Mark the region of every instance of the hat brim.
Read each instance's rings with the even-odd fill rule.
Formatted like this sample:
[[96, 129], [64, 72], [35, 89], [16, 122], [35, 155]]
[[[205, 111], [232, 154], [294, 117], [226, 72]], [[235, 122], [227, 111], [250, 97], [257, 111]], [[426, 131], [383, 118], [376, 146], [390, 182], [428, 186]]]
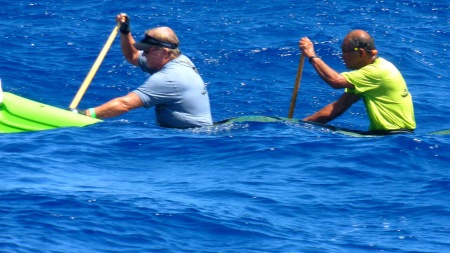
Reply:
[[138, 50], [142, 50], [140, 51], [147, 49], [153, 45], [145, 44], [147, 43], [138, 42], [132, 45]]

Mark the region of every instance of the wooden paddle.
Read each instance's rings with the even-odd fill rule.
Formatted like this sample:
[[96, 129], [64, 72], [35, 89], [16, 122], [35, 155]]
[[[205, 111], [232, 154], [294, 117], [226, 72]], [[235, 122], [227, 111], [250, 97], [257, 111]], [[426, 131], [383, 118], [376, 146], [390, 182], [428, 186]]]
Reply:
[[299, 65], [295, 82], [293, 93], [292, 97], [289, 111], [288, 118], [292, 118], [294, 113], [295, 106], [301, 78], [303, 69], [305, 55], [302, 52], [300, 59]]
[[113, 42], [118, 32], [121, 23], [117, 23], [117, 24], [113, 30], [103, 48], [97, 58], [92, 67], [81, 86], [78, 91], [69, 107], [71, 109], [75, 109], [78, 105], [82, 97], [86, 91], [91, 82], [93, 78], [100, 66], [102, 62]]

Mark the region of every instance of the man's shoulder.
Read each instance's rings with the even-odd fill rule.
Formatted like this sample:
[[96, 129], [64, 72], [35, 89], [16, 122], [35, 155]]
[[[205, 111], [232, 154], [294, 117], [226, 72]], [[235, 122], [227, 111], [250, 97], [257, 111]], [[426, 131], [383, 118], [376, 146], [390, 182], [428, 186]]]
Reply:
[[370, 64], [378, 67], [388, 66], [390, 67], [393, 66], [394, 66], [394, 64], [388, 60], [384, 58], [378, 57], [374, 63], [375, 64]]
[[183, 54], [181, 54], [181, 55], [174, 59], [169, 62], [170, 63], [176, 63], [174, 64], [184, 63], [189, 65], [193, 65], [192, 61], [187, 56]]

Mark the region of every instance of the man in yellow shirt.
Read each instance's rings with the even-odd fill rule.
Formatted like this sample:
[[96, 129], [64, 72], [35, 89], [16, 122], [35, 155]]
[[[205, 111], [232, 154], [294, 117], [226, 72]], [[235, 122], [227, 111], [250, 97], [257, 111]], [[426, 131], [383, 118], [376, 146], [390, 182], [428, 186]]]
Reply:
[[353, 104], [362, 98], [365, 104], [366, 109], [370, 122], [369, 130], [366, 134], [387, 134], [399, 132], [412, 132], [416, 127], [412, 99], [402, 75], [394, 65], [383, 58], [379, 58], [373, 39], [367, 32], [360, 30], [353, 30], [345, 37], [341, 46], [344, 61], [347, 68], [352, 71], [339, 73], [331, 68], [315, 54], [313, 43], [307, 38], [302, 38], [299, 42], [299, 47], [319, 75], [327, 84], [336, 89], [345, 89], [344, 94], [336, 101], [326, 106], [322, 109], [312, 115], [303, 120], [321, 123], [326, 123], [336, 118], [341, 115]]

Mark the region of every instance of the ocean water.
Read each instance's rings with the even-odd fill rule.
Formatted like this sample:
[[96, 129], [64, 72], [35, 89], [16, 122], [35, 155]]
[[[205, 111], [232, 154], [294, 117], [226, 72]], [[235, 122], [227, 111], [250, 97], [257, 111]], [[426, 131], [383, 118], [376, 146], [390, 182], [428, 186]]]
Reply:
[[[404, 75], [414, 100], [417, 129], [414, 134], [377, 137], [355, 137], [308, 124], [281, 122], [248, 122], [187, 130], [165, 129], [155, 125], [153, 110], [142, 109], [87, 127], [0, 135], [0, 252], [295, 252], [407, 252], [450, 253], [450, 206], [449, 135], [432, 133], [450, 128], [448, 95], [450, 70], [450, 2], [442, 1], [292, 1], [288, 0], [206, 1], [26, 1], [2, 1], [0, 72], [4, 90], [40, 102], [62, 108], [68, 107], [115, 25], [114, 16], [122, 11], [130, 15], [133, 34], [138, 40], [147, 28], [164, 25], [172, 27], [180, 38], [182, 51], [194, 61], [208, 86], [214, 121], [243, 116], [287, 116], [299, 60], [298, 39], [307, 35], [315, 44], [317, 54], [339, 72], [345, 70], [340, 54], [341, 39], [352, 29], [364, 29], [373, 35], [380, 55], [394, 63]], [[93, 107], [132, 90], [143, 82], [147, 75], [124, 61], [117, 38], [80, 103], [79, 108]], [[342, 91], [332, 89], [322, 82], [309, 64], [305, 62], [294, 118], [301, 119], [339, 97]], [[359, 102], [331, 125], [358, 130], [367, 130], [368, 122], [363, 104]]]

